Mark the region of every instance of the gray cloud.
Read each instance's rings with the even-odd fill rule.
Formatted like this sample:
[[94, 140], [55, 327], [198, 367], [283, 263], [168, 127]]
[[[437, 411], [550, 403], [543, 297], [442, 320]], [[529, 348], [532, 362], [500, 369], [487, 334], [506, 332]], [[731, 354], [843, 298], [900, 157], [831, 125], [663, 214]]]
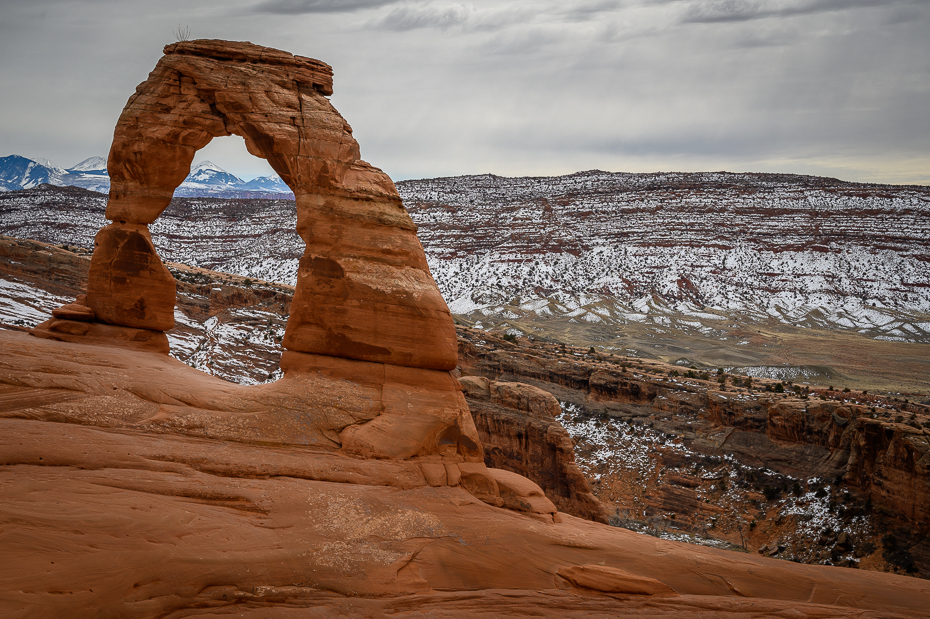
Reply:
[[365, 9], [373, 9], [395, 4], [402, 0], [265, 0], [254, 7], [255, 12], [262, 13], [296, 15], [318, 13], [345, 13]]
[[369, 22], [368, 27], [397, 32], [403, 32], [420, 29], [433, 29], [444, 31], [451, 27], [459, 27], [462, 32], [471, 33], [491, 33], [516, 27], [525, 27], [533, 23], [541, 14], [544, 18], [551, 12], [546, 6], [535, 6], [526, 2], [513, 2], [490, 6], [482, 6], [471, 3], [463, 3], [438, 1], [414, 3], [395, 8], [388, 13]]
[[[334, 66], [336, 85], [332, 101], [353, 127], [364, 157], [397, 179], [486, 172], [504, 175], [569, 173], [590, 168], [633, 171], [668, 170], [730, 170], [819, 173], [851, 180], [930, 183], [930, 63], [930, 3], [820, 0], [752, 0], [736, 6], [707, 1], [700, 25], [682, 19], [695, 17], [696, 0], [427, 0], [278, 3], [255, 0], [204, 1], [167, 0], [142, 6], [115, 0], [36, 0], [2, 6], [0, 56], [16, 60], [0, 64], [1, 155], [17, 153], [71, 165], [91, 155], [106, 155], [119, 110], [161, 55], [180, 19], [194, 37], [245, 40], [320, 59]], [[245, 178], [264, 173], [236, 138], [218, 139], [201, 155]]]
[[754, 0], [718, 0], [713, 2], [695, 2], [690, 5], [683, 18], [683, 22], [705, 23], [737, 22], [776, 17], [787, 17], [819, 13], [841, 11], [860, 8], [888, 8], [894, 5], [911, 5], [920, 0]]
[[375, 23], [376, 27], [399, 32], [423, 28], [433, 28], [444, 29], [466, 23], [470, 12], [463, 6], [405, 6], [396, 8]]

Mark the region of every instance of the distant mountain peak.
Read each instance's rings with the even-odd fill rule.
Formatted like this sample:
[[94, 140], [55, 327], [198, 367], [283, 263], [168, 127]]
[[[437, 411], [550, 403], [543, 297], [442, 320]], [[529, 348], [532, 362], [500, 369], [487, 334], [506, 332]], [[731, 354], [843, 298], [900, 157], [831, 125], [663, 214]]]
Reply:
[[191, 174], [192, 174], [198, 171], [202, 171], [207, 170], [228, 173], [227, 171], [212, 162], [208, 160], [204, 160], [194, 165], [191, 170]]
[[62, 168], [50, 160], [42, 157], [38, 157], [36, 158], [29, 158], [34, 162], [50, 170], [55, 173], [64, 174], [66, 173], [66, 170]]
[[69, 171], [74, 172], [106, 172], [107, 168], [107, 159], [99, 156], [92, 156], [82, 161], [67, 170]]

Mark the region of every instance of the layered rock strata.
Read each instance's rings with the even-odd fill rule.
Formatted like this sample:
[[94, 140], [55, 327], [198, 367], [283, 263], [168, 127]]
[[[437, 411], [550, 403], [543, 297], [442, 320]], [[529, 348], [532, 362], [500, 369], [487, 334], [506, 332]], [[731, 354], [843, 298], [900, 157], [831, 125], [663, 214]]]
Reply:
[[[650, 466], [676, 471], [692, 458], [702, 461], [697, 475], [661, 474], [659, 480], [644, 472], [641, 479], [610, 479], [602, 475], [594, 490], [618, 515], [631, 509], [664, 523], [705, 535], [707, 521], [720, 521], [713, 533], [739, 541], [749, 535], [748, 522], [757, 522], [756, 535], [782, 535], [768, 530], [764, 510], [733, 518], [732, 509], [719, 507], [721, 478], [707, 470], [723, 455], [754, 471], [757, 479], [776, 472], [781, 481], [766, 490], [782, 494], [781, 485], [792, 480], [842, 488], [830, 502], [834, 510], [839, 502], [850, 520], [863, 515], [882, 523], [873, 542], [895, 545], [909, 552], [915, 569], [930, 574], [930, 406], [889, 399], [816, 390], [812, 394], [763, 390], [777, 381], [754, 379], [752, 388], [733, 385], [744, 377], [726, 376], [724, 387], [715, 379], [679, 376], [685, 368], [657, 362], [623, 358], [606, 359], [598, 355], [542, 343], [513, 345], [485, 332], [459, 328], [461, 371], [493, 381], [526, 383], [551, 392], [580, 418], [592, 421], [589, 431], [617, 432], [614, 421], [637, 432], [677, 438], [690, 454], [656, 445], [650, 446]], [[763, 496], [766, 484], [756, 479], [755, 498], [744, 506], [774, 504]], [[535, 443], [526, 448], [529, 452], [548, 449], [545, 438], [528, 433]], [[605, 456], [591, 453], [580, 455], [579, 460], [596, 460]], [[601, 443], [591, 443], [587, 449], [603, 450]]]

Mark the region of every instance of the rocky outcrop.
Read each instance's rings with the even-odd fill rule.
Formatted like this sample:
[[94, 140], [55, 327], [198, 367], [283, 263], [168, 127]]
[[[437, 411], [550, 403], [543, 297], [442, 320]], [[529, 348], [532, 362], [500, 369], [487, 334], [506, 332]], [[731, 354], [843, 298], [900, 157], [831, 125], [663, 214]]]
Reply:
[[[396, 395], [362, 362], [341, 359], [346, 374], [292, 373], [272, 384], [247, 389], [206, 375], [165, 356], [112, 347], [34, 339], [23, 333], [0, 331], [0, 555], [0, 612], [3, 616], [148, 617], [237, 614], [247, 617], [302, 616], [513, 616], [566, 617], [637, 615], [846, 617], [878, 612], [888, 616], [920, 617], [930, 605], [930, 583], [888, 574], [805, 565], [662, 540], [564, 515], [553, 519], [552, 507], [535, 484], [512, 472], [487, 470], [482, 462], [456, 462], [440, 456], [403, 460], [352, 457], [334, 448], [341, 427], [361, 414], [374, 415]], [[415, 401], [430, 385], [406, 385]], [[441, 432], [436, 438], [441, 450], [452, 448]]]
[[168, 206], [175, 188], [186, 178], [195, 153], [217, 136], [242, 135], [250, 152], [265, 159], [295, 193], [298, 232], [306, 243], [284, 345], [288, 350], [427, 369], [450, 370], [456, 366], [455, 338], [449, 313], [431, 277], [413, 225], [389, 177], [362, 160], [350, 127], [325, 97], [332, 93], [332, 71], [326, 63], [251, 44], [203, 40], [170, 44], [156, 67], [131, 97], [117, 123], [108, 162], [111, 188], [105, 216], [113, 222], [98, 234], [86, 302], [102, 323], [162, 331], [173, 326], [174, 280], [162, 267], [146, 230]]
[[[492, 503], [503, 501], [493, 476], [484, 469], [481, 444], [457, 380], [449, 373], [457, 364], [455, 333], [451, 316], [431, 277], [416, 231], [389, 177], [362, 160], [350, 127], [325, 97], [332, 94], [332, 70], [325, 63], [248, 43], [200, 40], [173, 44], [129, 100], [118, 121], [108, 161], [111, 184], [105, 217], [112, 222], [98, 232], [88, 275], [87, 293], [32, 330], [33, 335], [70, 342], [110, 343], [165, 353], [169, 350], [165, 333], [175, 325], [176, 281], [157, 254], [148, 228], [169, 205], [174, 191], [188, 174], [194, 154], [214, 138], [234, 133], [243, 137], [250, 152], [265, 159], [295, 193], [298, 232], [305, 244], [283, 341], [286, 351], [279, 365], [288, 378], [272, 387], [286, 409], [312, 385], [323, 400], [304, 402], [317, 413], [256, 428], [232, 424], [220, 432], [229, 439], [313, 443], [357, 457], [475, 464], [461, 482]], [[178, 409], [159, 413], [184, 426], [190, 412]], [[242, 413], [267, 393], [240, 394]], [[324, 404], [340, 393], [341, 403]], [[166, 405], [185, 400], [172, 396]]]
[[593, 494], [587, 481], [575, 461], [573, 441], [557, 418], [561, 411], [558, 401], [552, 394], [537, 387], [522, 383], [490, 381], [485, 377], [465, 376], [460, 380], [485, 451], [485, 463], [490, 467], [512, 471], [528, 478], [540, 485], [561, 511], [606, 524], [608, 519], [606, 510]]

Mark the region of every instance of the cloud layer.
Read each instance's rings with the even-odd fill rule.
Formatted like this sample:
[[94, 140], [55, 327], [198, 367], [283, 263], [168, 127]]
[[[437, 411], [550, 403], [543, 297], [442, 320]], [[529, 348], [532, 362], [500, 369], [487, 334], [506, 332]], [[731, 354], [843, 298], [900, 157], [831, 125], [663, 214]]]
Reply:
[[[66, 166], [93, 154], [105, 154], [119, 110], [156, 61], [177, 26], [189, 26], [193, 37], [247, 40], [322, 59], [335, 67], [335, 104], [353, 126], [365, 158], [397, 178], [491, 172], [504, 175], [569, 173], [580, 169], [781, 171], [831, 175], [850, 180], [930, 183], [930, 36], [930, 3], [921, 1], [835, 0], [628, 0], [469, 2], [390, 0], [252, 0], [196, 5], [170, 0], [144, 10], [113, 0], [38, 0], [0, 8], [0, 47], [8, 60], [1, 66], [4, 151], [51, 158]], [[209, 145], [205, 156], [243, 176], [267, 171], [233, 138]]]

